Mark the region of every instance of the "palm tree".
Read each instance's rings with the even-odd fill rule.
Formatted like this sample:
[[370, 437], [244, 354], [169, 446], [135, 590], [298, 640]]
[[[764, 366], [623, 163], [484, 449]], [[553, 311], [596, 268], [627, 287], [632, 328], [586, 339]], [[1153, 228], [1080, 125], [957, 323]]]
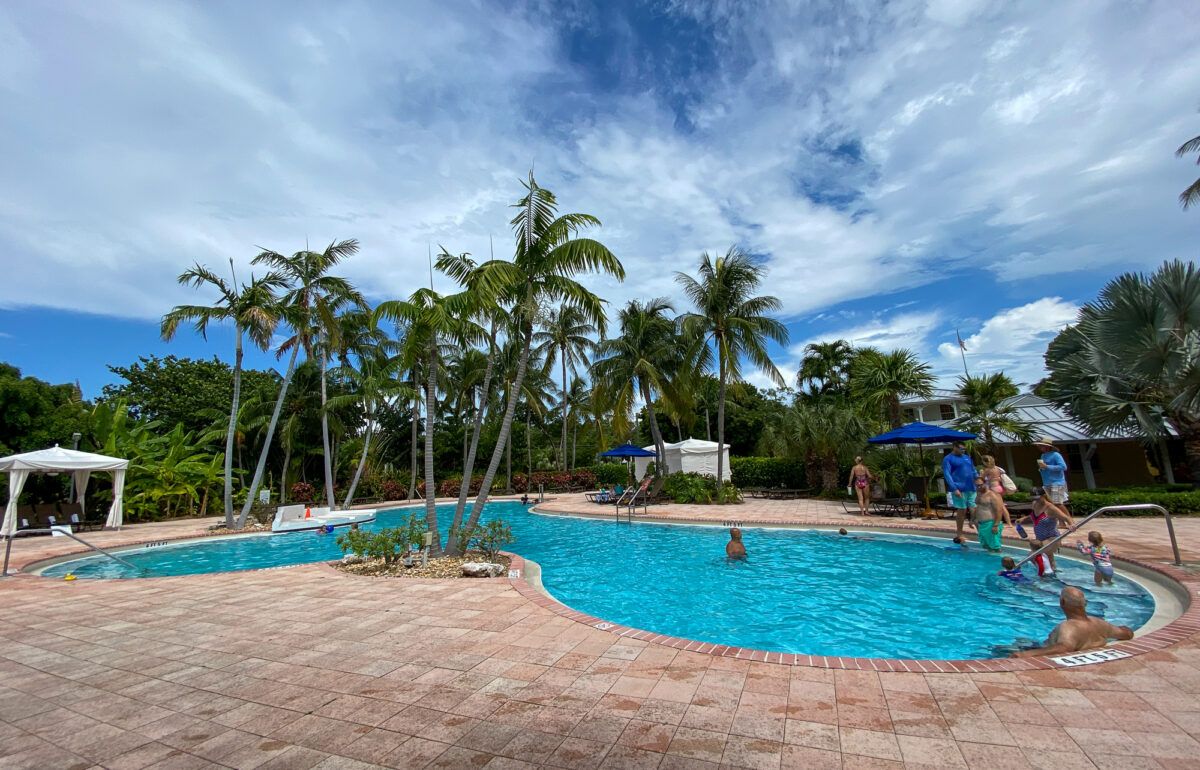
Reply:
[[514, 261], [491, 260], [479, 266], [477, 273], [463, 273], [461, 267], [439, 257], [438, 268], [465, 285], [468, 278], [475, 281], [472, 291], [480, 302], [495, 301], [510, 308], [520, 331], [521, 356], [514, 389], [509, 393], [496, 445], [468, 520], [467, 530], [477, 524], [509, 440], [518, 394], [524, 379], [532, 342], [533, 324], [540, 306], [578, 307], [603, 336], [605, 324], [602, 300], [572, 278], [583, 272], [603, 272], [624, 280], [624, 270], [619, 260], [602, 244], [592, 239], [576, 237], [581, 230], [601, 224], [595, 216], [577, 213], [557, 215], [557, 201], [552, 192], [538, 186], [531, 172], [526, 183], [527, 193], [515, 206], [520, 211], [511, 221], [516, 239]]
[[844, 402], [832, 400], [802, 400], [770, 419], [765, 426], [760, 443], [768, 453], [778, 456], [798, 456], [804, 459], [807, 479], [810, 486], [819, 483], [823, 493], [834, 493], [841, 485], [840, 468], [848, 463], [878, 426], [876, 422]]
[[846, 395], [849, 385], [851, 366], [855, 353], [853, 348], [845, 339], [836, 341], [811, 343], [805, 346], [804, 353], [797, 375], [797, 384], [801, 391], [816, 397], [831, 395]]
[[[567, 373], [569, 369], [572, 376], [578, 377], [577, 366], [595, 346], [592, 336], [596, 334], [596, 328], [577, 307], [568, 306], [550, 312], [542, 322], [542, 329], [535, 333], [534, 340], [546, 353], [547, 364], [553, 366], [557, 358], [561, 368], [561, 391], [564, 396], [568, 391]], [[564, 400], [561, 442], [561, 469], [567, 470], [567, 438], [568, 430]]]
[[[1198, 179], [1187, 187], [1179, 196], [1180, 205], [1186, 210], [1200, 201], [1200, 179]], [[1196, 136], [1186, 142], [1177, 149], [1176, 156], [1181, 157], [1191, 153], [1196, 153], [1200, 154], [1200, 136]], [[1200, 165], [1200, 157], [1197, 157], [1197, 165]]]
[[922, 362], [908, 349], [899, 349], [886, 353], [870, 348], [858, 350], [854, 360], [851, 382], [852, 394], [866, 407], [886, 417], [892, 428], [901, 427], [902, 423], [901, 399], [906, 396], [932, 397], [935, 379], [928, 364]]
[[440, 363], [445, 353], [443, 346], [451, 342], [459, 346], [470, 344], [482, 336], [482, 330], [468, 319], [473, 309], [473, 296], [467, 293], [443, 296], [432, 290], [422, 288], [413, 293], [407, 301], [394, 300], [381, 303], [374, 311], [377, 318], [385, 317], [405, 325], [407, 332], [406, 338], [415, 355], [423, 357], [425, 380], [424, 385], [425, 409], [424, 463], [426, 523], [432, 536], [431, 553], [438, 554], [442, 551], [436, 504], [436, 484], [434, 470], [434, 430], [436, 410], [436, 395]]
[[995, 454], [994, 432], [999, 429], [1023, 442], [1030, 442], [1034, 436], [1034, 425], [1019, 418], [1017, 409], [1008, 401], [1019, 394], [1016, 384], [1001, 371], [990, 375], [966, 376], [959, 378], [958, 394], [965, 400], [961, 407], [962, 415], [953, 422], [954, 426], [979, 435], [988, 452]]
[[[658, 422], [654, 401], [656, 395], [672, 389], [672, 375], [680, 369], [682, 347], [676, 333], [676, 323], [667, 315], [674, 309], [665, 298], [658, 298], [643, 302], [632, 300], [620, 311], [618, 319], [620, 334], [599, 343], [592, 367], [592, 376], [598, 399], [612, 408], [617, 418], [615, 427], [619, 433], [628, 428], [628, 415], [633, 411], [637, 398], [645, 404], [652, 440], [659, 458], [665, 457], [665, 446]], [[664, 473], [661, 459], [656, 465], [656, 475]]]
[[[279, 268], [278, 273], [288, 281], [289, 287], [281, 300], [280, 314], [293, 331], [293, 336], [278, 348], [277, 356], [281, 356], [290, 349], [289, 361], [272, 414], [251, 485], [237, 524], [239, 528], [244, 526], [265, 470], [265, 466], [281, 411], [295, 368], [298, 350], [304, 346], [309, 359], [322, 330], [334, 328], [334, 314], [348, 299], [362, 304], [362, 298], [345, 279], [329, 275], [328, 271], [358, 250], [358, 242], [354, 239], [333, 243], [322, 252], [299, 251], [290, 258], [266, 249], [253, 259], [255, 264], [263, 263]], [[332, 473], [328, 448], [328, 432], [327, 411], [322, 407], [321, 415], [327, 473], [327, 493], [332, 507]], [[325, 399], [325, 366], [329, 346], [322, 345], [321, 378], [322, 404]]]
[[245, 285], [238, 286], [235, 274], [231, 283], [227, 283], [208, 268], [197, 264], [179, 276], [178, 282], [198, 289], [208, 284], [216, 289], [219, 298], [212, 306], [192, 305], [178, 305], [161, 320], [161, 337], [169, 342], [174, 337], [181, 322], [192, 321], [197, 332], [206, 339], [209, 322], [233, 321], [235, 332], [235, 358], [233, 370], [233, 389], [224, 456], [224, 511], [227, 529], [234, 526], [232, 493], [233, 485], [232, 459], [241, 391], [241, 379], [243, 360], [243, 340], [246, 335], [258, 349], [266, 350], [279, 319], [275, 290], [283, 286], [283, 278], [272, 272]]
[[362, 296], [346, 279], [328, 274], [342, 261], [358, 252], [358, 240], [350, 239], [330, 244], [322, 253], [309, 250], [297, 252], [290, 257], [271, 251], [264, 251], [252, 260], [254, 264], [267, 264], [290, 282], [291, 286], [283, 301], [296, 309], [298, 324], [292, 325], [296, 335], [280, 349], [298, 345], [304, 348], [307, 361], [317, 354], [320, 373], [322, 447], [324, 452], [324, 468], [326, 499], [330, 508], [335, 507], [332, 456], [330, 445], [328, 417], [325, 405], [328, 399], [327, 374], [329, 359], [340, 347], [338, 336], [342, 328], [337, 318], [339, 312], [348, 307], [365, 308], [366, 304]]
[[352, 393], [333, 397], [326, 402], [326, 409], [335, 409], [352, 405], [361, 407], [363, 414], [363, 445], [359, 461], [342, 506], [348, 509], [352, 503], [368, 457], [371, 441], [380, 411], [385, 404], [410, 396], [410, 390], [396, 375], [401, 363], [399, 357], [389, 357], [382, 349], [373, 354], [368, 351], [361, 351], [358, 368], [344, 364], [336, 374], [345, 378], [352, 386]]
[[1154, 274], [1126, 273], [1107, 284], [1095, 301], [1081, 308], [1076, 324], [1063, 330], [1051, 343], [1045, 357], [1050, 375], [1045, 385], [1048, 396], [1096, 433], [1135, 428], [1150, 439], [1166, 438], [1168, 425], [1182, 439], [1192, 482], [1200, 487], [1200, 270], [1193, 262], [1167, 261]]
[[[714, 258], [706, 252], [701, 257], [698, 270], [699, 280], [682, 272], [675, 275], [697, 312], [684, 315], [682, 322], [685, 332], [706, 342], [700, 362], [706, 364], [711, 363], [711, 345], [716, 351], [719, 386], [717, 423], [718, 447], [724, 447], [724, 418], [726, 394], [729, 381], [741, 381], [741, 358], [746, 358], [780, 386], [784, 380], [765, 350], [768, 339], [782, 345], [789, 339], [785, 325], [765, 314], [781, 309], [781, 302], [775, 296], [753, 296], [764, 276], [764, 269], [737, 247], [732, 245], [724, 256]], [[718, 451], [717, 484], [720, 488], [724, 479], [724, 451]]]

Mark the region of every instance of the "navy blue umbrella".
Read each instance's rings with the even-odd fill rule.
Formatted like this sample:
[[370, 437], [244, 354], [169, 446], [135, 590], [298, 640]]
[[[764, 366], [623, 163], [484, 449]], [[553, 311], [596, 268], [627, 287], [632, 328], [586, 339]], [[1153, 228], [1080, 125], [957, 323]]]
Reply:
[[[975, 434], [953, 430], [917, 421], [869, 438], [868, 442], [874, 444], [917, 444], [923, 461], [923, 445], [928, 444], [935, 444], [971, 440], [976, 438]], [[928, 478], [923, 479], [926, 514], [930, 513], [928, 490]]]
[[609, 450], [601, 454], [602, 457], [619, 458], [644, 457], [657, 457], [656, 452], [646, 450], [631, 443], [631, 441]]

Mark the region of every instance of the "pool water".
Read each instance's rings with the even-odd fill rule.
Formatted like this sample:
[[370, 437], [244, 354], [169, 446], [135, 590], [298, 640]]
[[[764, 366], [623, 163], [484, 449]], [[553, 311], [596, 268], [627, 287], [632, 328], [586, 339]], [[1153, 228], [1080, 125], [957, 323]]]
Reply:
[[[517, 541], [509, 549], [541, 564], [543, 585], [552, 596], [575, 609], [617, 623], [684, 638], [764, 650], [858, 657], [962, 659], [1005, 656], [1016, 640], [1042, 641], [1062, 616], [1056, 601], [1064, 583], [1080, 586], [1088, 596], [1090, 611], [1118, 624], [1140, 627], [1154, 614], [1154, 600], [1141, 586], [1119, 575], [1112, 587], [1095, 588], [1090, 564], [1059, 558], [1060, 579], [1039, 581], [1031, 566], [1032, 583], [1020, 586], [997, 576], [999, 557], [983, 553], [974, 543], [966, 551], [943, 538], [869, 533], [743, 528], [748, 560], [731, 562], [723, 556], [728, 530], [718, 527], [633, 523], [532, 514], [518, 502], [498, 501], [487, 504], [484, 519], [500, 517], [509, 522]], [[235, 537], [123, 551], [119, 555], [144, 571], [137, 574], [102, 555], [49, 566], [43, 575], [101, 578], [181, 575], [333, 560], [341, 555], [334, 536], [305, 532], [278, 535]], [[381, 511], [372, 529], [398, 525], [413, 509]], [[442, 527], [447, 528], [454, 506], [438, 506]]]

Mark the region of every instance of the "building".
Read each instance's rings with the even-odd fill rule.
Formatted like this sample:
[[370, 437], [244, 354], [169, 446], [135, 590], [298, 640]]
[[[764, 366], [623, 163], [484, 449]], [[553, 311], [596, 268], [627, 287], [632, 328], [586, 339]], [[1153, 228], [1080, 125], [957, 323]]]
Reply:
[[[1056, 406], [1035, 394], [1022, 394], [1006, 401], [1016, 409], [1018, 418], [1033, 425], [1035, 435], [1049, 437], [1064, 456], [1069, 468], [1068, 485], [1073, 488], [1088, 488], [1136, 485], [1154, 483], [1161, 474], [1168, 483], [1173, 483], [1177, 475], [1185, 473], [1181, 446], [1178, 440], [1160, 442], [1155, 451], [1149, 452], [1139, 434], [1130, 431], [1101, 436], [1094, 435]], [[954, 390], [937, 389], [929, 399], [905, 399], [902, 403], [904, 420], [950, 426], [959, 416], [963, 399]], [[994, 436], [998, 449], [997, 462], [1011, 475], [1037, 480], [1039, 476], [1036, 463], [1039, 454], [1033, 446], [1023, 444], [1014, 437], [997, 430]], [[1172, 458], [1170, 462], [1162, 462], [1163, 452]]]

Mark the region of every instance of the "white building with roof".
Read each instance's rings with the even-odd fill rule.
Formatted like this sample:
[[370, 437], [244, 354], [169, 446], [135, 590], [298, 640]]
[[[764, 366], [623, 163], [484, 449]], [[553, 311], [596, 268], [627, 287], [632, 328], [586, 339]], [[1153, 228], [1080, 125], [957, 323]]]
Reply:
[[[1078, 489], [1150, 483], [1159, 475], [1172, 484], [1176, 476], [1185, 473], [1181, 446], [1174, 440], [1161, 442], [1148, 452], [1140, 435], [1131, 431], [1117, 431], [1104, 435], [1095, 435], [1051, 402], [1029, 392], [1009, 399], [1006, 403], [1015, 407], [1017, 418], [1031, 424], [1035, 435], [1048, 437], [1060, 451], [1069, 466], [1069, 485]], [[954, 390], [936, 389], [930, 398], [911, 398], [901, 401], [905, 421], [920, 421], [936, 425], [950, 425], [961, 416], [962, 398]], [[1000, 453], [995, 460], [1010, 473], [1038, 481], [1037, 463], [1039, 452], [1010, 434], [996, 429], [994, 437]], [[1164, 463], [1163, 456], [1172, 458]]]

